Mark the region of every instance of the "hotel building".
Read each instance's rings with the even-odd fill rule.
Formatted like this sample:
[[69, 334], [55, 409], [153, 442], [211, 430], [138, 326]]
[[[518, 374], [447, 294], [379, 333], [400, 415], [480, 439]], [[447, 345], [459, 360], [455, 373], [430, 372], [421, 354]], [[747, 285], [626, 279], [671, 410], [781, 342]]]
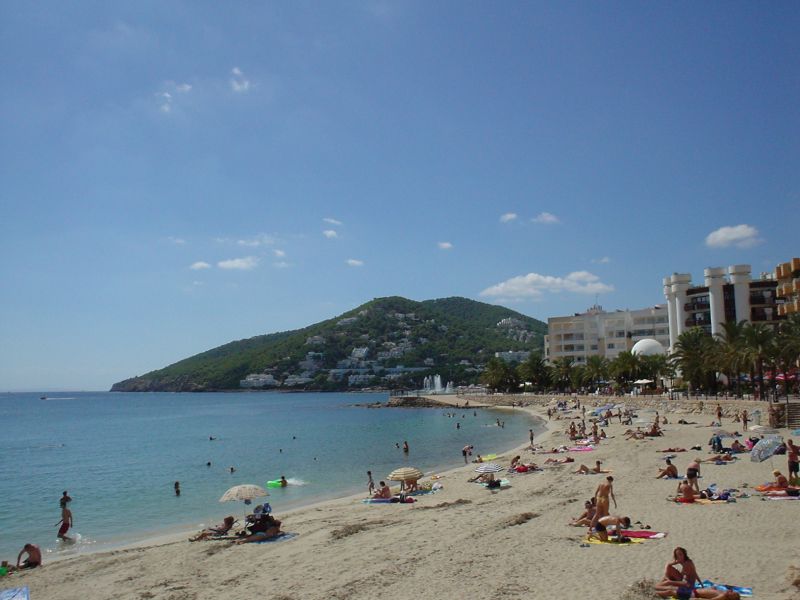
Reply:
[[783, 317], [795, 314], [800, 313], [800, 258], [792, 258], [790, 262], [783, 263], [777, 266], [775, 273], [777, 283], [776, 294], [782, 302], [778, 304], [777, 308], [779, 317]]
[[679, 336], [690, 328], [699, 327], [713, 336], [721, 331], [721, 323], [734, 321], [759, 322], [774, 326], [779, 316], [776, 301], [777, 281], [771, 273], [762, 273], [758, 280], [751, 279], [751, 265], [734, 265], [727, 268], [707, 268], [704, 272], [704, 285], [692, 284], [691, 275], [676, 273], [663, 279], [664, 293], [667, 300], [669, 320], [669, 348], [673, 349]]
[[606, 312], [599, 306], [593, 306], [584, 313], [577, 313], [571, 316], [548, 318], [548, 333], [545, 337], [545, 358], [550, 363], [560, 358], [569, 358], [577, 365], [585, 364], [589, 356], [601, 356], [611, 360], [624, 351], [631, 351], [636, 342], [646, 339], [655, 340], [661, 344], [665, 351], [669, 345], [668, 312], [666, 305], [657, 305], [653, 307], [637, 310], [619, 310], [612, 312]]

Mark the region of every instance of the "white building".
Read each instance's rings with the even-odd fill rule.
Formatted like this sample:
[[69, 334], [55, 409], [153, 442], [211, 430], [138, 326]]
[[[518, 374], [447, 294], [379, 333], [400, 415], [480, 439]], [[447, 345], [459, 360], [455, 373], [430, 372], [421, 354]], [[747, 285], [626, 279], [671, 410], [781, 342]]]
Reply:
[[240, 381], [240, 387], [245, 388], [277, 387], [281, 383], [274, 378], [272, 374], [257, 373], [257, 374], [248, 374], [245, 379]]
[[530, 351], [505, 351], [501, 352], [495, 352], [494, 356], [507, 363], [522, 363], [526, 361], [530, 355]]
[[777, 282], [771, 273], [762, 273], [759, 279], [752, 281], [750, 265], [734, 265], [727, 268], [707, 268], [704, 272], [704, 285], [693, 284], [690, 273], [676, 273], [663, 279], [664, 293], [668, 303], [669, 315], [670, 348], [673, 348], [679, 336], [692, 327], [700, 327], [712, 335], [719, 333], [723, 322], [762, 322], [773, 326], [778, 318], [776, 299]]
[[635, 310], [619, 310], [612, 312], [606, 312], [599, 306], [593, 306], [585, 312], [563, 317], [553, 317], [548, 319], [548, 333], [545, 337], [545, 359], [551, 363], [560, 358], [570, 358], [576, 365], [585, 364], [589, 356], [600, 356], [612, 360], [624, 351], [631, 351], [636, 342], [645, 339], [654, 339], [667, 349], [669, 345], [668, 313], [666, 305], [657, 305], [650, 308]]

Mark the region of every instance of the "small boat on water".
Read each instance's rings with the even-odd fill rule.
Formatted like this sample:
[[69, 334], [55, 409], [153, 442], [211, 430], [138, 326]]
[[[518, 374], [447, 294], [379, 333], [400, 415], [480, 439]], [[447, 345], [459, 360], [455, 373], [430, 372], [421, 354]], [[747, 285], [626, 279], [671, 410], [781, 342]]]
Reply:
[[47, 396], [42, 396], [41, 395], [40, 400], [46, 400], [47, 398]]

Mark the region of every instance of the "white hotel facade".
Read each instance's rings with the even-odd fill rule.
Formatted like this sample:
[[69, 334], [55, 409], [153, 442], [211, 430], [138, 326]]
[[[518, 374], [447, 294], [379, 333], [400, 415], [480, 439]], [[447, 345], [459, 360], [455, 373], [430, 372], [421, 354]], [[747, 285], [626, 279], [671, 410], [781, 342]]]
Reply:
[[563, 317], [553, 317], [548, 319], [548, 333], [545, 337], [545, 359], [550, 363], [560, 358], [569, 358], [577, 365], [584, 365], [590, 356], [601, 356], [612, 361], [623, 351], [631, 351], [637, 342], [647, 339], [655, 340], [660, 343], [665, 352], [669, 345], [668, 311], [666, 305], [657, 305], [652, 307], [636, 310], [621, 310], [606, 312], [599, 306], [593, 306], [585, 312]]

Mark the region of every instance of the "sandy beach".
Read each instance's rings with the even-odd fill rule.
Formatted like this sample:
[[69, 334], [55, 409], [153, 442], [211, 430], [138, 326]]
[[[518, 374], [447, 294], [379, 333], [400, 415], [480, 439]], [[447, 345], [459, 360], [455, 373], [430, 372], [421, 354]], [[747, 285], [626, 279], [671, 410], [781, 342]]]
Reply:
[[[752, 496], [720, 505], [680, 505], [665, 500], [676, 491], [677, 482], [654, 479], [658, 468], [664, 464], [663, 448], [701, 446], [703, 450], [678, 453], [673, 462], [683, 474], [690, 458], [709, 456], [710, 415], [681, 415], [698, 425], [672, 424], [680, 417], [669, 414], [664, 437], [628, 441], [621, 436], [628, 427], [613, 422], [606, 430], [609, 437], [592, 452], [570, 453], [575, 463], [508, 477], [512, 486], [495, 492], [466, 481], [474, 472], [473, 464], [440, 474], [443, 489], [412, 504], [362, 504], [363, 494], [275, 515], [295, 537], [285, 541], [237, 546], [225, 541], [189, 542], [184, 538], [46, 563], [43, 568], [4, 578], [1, 587], [29, 586], [33, 600], [138, 599], [247, 599], [266, 596], [277, 599], [448, 598], [647, 598], [647, 580], [658, 581], [675, 546], [686, 547], [701, 578], [754, 588], [754, 598], [789, 599], [800, 597], [800, 552], [797, 541], [800, 501], [766, 501], [750, 488], [771, 479], [773, 468], [786, 473], [785, 455], [754, 464], [747, 455], [728, 465], [703, 464], [701, 484], [740, 489]], [[618, 513], [668, 536], [628, 545], [582, 545], [587, 529], [568, 526], [568, 522], [582, 512], [583, 502], [591, 497], [602, 476], [571, 473], [581, 462], [591, 466], [596, 459], [613, 472]], [[535, 440], [547, 448], [568, 442], [564, 434], [569, 420], [552, 420], [547, 434]], [[517, 452], [541, 465], [550, 455], [530, 452], [524, 443]], [[507, 453], [497, 462], [507, 466], [514, 453]], [[722, 428], [733, 430], [740, 426], [727, 419]], [[521, 409], [543, 415], [542, 408], [528, 408]]]

